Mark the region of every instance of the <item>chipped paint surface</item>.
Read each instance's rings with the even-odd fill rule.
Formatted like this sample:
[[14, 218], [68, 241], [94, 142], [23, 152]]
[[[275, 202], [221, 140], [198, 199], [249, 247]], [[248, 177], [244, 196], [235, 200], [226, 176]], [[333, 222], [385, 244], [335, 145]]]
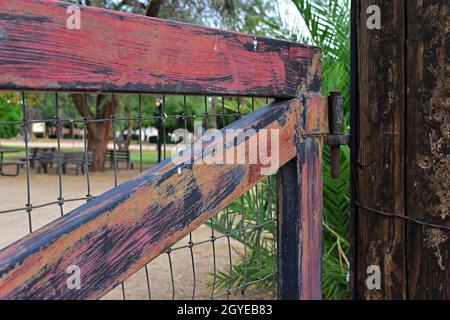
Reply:
[[306, 83], [311, 76], [313, 81], [319, 81], [316, 70], [318, 65], [317, 48], [284, 41], [252, 36], [169, 21], [90, 7], [80, 6], [82, 26], [80, 30], [70, 30], [66, 28], [66, 8], [71, 4], [51, 1], [15, 0], [12, 6], [10, 0], [0, 0], [0, 89], [27, 89], [50, 90], [144, 92], [264, 96], [294, 98], [299, 83]]
[[302, 210], [301, 215], [301, 226], [300, 231], [302, 247], [301, 256], [302, 271], [301, 278], [302, 284], [301, 299], [318, 300], [322, 298], [322, 293], [321, 289], [322, 283], [322, 229], [323, 209], [322, 190], [323, 184], [322, 180], [323, 174], [323, 160], [322, 155], [323, 143], [322, 138], [306, 138], [299, 151], [301, 171], [301, 206]]
[[[261, 164], [247, 165], [203, 165], [183, 166], [181, 175], [177, 172], [180, 167], [167, 160], [130, 181], [124, 183], [6, 248], [0, 252], [0, 299], [22, 298], [63, 299], [90, 299], [100, 297], [187, 234], [255, 185], [265, 177], [260, 174]], [[266, 128], [280, 129], [280, 167], [298, 154], [293, 133], [297, 125], [301, 103], [296, 100], [269, 105], [233, 123], [229, 128], [253, 128], [257, 131]], [[78, 265], [83, 275], [82, 290], [67, 290], [65, 269], [72, 264]], [[311, 162], [310, 174], [319, 174], [318, 162]], [[225, 147], [224, 152], [234, 152], [238, 146], [232, 146]], [[309, 204], [311, 200], [304, 199]]]
[[328, 133], [329, 129], [328, 121], [327, 98], [320, 95], [315, 95], [310, 97], [308, 105], [306, 109], [305, 116], [305, 134], [312, 135], [324, 135]]
[[[301, 93], [302, 100], [281, 101], [265, 107], [231, 124], [229, 129], [280, 129], [280, 167], [293, 160], [297, 176], [296, 195], [284, 193], [294, 203], [297, 227], [295, 241], [298, 251], [295, 289], [301, 299], [320, 299], [321, 295], [322, 146], [322, 136], [327, 131], [325, 103], [320, 95], [322, 80], [320, 49], [293, 43], [133, 15], [90, 7], [81, 6], [82, 30], [65, 29], [67, 3], [43, 0], [0, 0], [0, 89], [23, 90], [99, 91], [264, 96], [291, 98]], [[95, 299], [107, 292], [255, 185], [265, 177], [260, 174], [262, 165], [178, 165], [166, 160], [134, 179], [124, 183], [4, 249], [0, 253], [0, 299]], [[77, 263], [83, 275], [82, 290], [67, 290], [65, 268]], [[225, 156], [235, 152], [238, 146], [224, 146]]]
[[[328, 117], [326, 103], [326, 99], [321, 95], [320, 86], [312, 86], [315, 90], [309, 91], [310, 86], [302, 85], [298, 96], [300, 101], [297, 123], [294, 134], [296, 149], [296, 157], [278, 171], [278, 207], [280, 208], [278, 216], [278, 273], [280, 293], [280, 300], [320, 300], [322, 296], [322, 237], [323, 201], [322, 193], [323, 181], [323, 137], [328, 131]], [[316, 65], [312, 67], [314, 72], [322, 73], [319, 65], [320, 59], [316, 58]], [[321, 74], [316, 77], [321, 79]]]
[[440, 246], [445, 243], [448, 239], [448, 235], [442, 231], [437, 229], [424, 229], [424, 243], [426, 247], [432, 249], [434, 255], [436, 259], [436, 263], [437, 263], [441, 271], [445, 271], [448, 266], [444, 265], [443, 257], [442, 255]]
[[323, 145], [321, 137], [305, 137], [299, 146], [297, 157], [279, 170], [279, 185], [278, 206], [280, 210], [278, 218], [279, 250], [278, 268], [279, 274], [280, 299], [287, 300], [299, 299], [310, 300], [320, 300], [322, 296], [322, 219], [323, 215], [322, 196], [322, 149]]
[[[450, 7], [449, 1], [422, 1], [414, 0], [407, 20], [411, 22], [409, 27], [414, 37], [408, 44], [408, 65], [413, 67], [408, 69], [407, 124], [406, 157], [407, 187], [405, 192], [407, 201], [406, 213], [413, 218], [439, 225], [450, 227], [450, 71], [448, 42], [450, 31], [449, 19]], [[409, 261], [408, 297], [416, 299], [450, 299], [450, 244], [448, 231], [408, 225], [406, 238]]]
[[[380, 1], [385, 21], [381, 30], [367, 30], [365, 17], [361, 15], [357, 18], [356, 46], [357, 64], [356, 121], [353, 132], [356, 154], [353, 164], [355, 171], [355, 199], [367, 206], [386, 212], [393, 212], [407, 216], [421, 222], [450, 227], [450, 109], [449, 84], [450, 72], [448, 39], [450, 30], [449, 26], [450, 2], [434, 0]], [[356, 275], [355, 298], [363, 299], [450, 299], [450, 244], [448, 232], [398, 218], [389, 218], [371, 213], [363, 208], [357, 208], [354, 222], [355, 241], [353, 257]], [[382, 271], [382, 290], [368, 292], [365, 286], [366, 268], [374, 264], [379, 265]], [[371, 1], [355, 1], [357, 11], [366, 7]], [[371, 64], [367, 61], [377, 61]]]

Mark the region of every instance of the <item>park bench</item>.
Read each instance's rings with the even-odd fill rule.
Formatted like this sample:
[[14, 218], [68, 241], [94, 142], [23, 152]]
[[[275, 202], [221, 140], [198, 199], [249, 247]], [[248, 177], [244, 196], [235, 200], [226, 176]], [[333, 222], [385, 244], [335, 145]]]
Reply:
[[[73, 153], [67, 153], [63, 155], [61, 165], [62, 173], [66, 175], [68, 166], [75, 166], [76, 175], [79, 175], [79, 173], [85, 174], [86, 162], [86, 154], [82, 152], [77, 152]], [[88, 166], [91, 164], [93, 155], [92, 151], [87, 151], [87, 154]]]
[[115, 150], [117, 151], [112, 150], [108, 150], [107, 152], [107, 159], [110, 163], [110, 168], [113, 169], [115, 168], [115, 163], [117, 163], [117, 169], [119, 169], [119, 163], [121, 162], [125, 162], [127, 170], [132, 169], [134, 168], [134, 164], [131, 162], [131, 158], [130, 151], [128, 150]]
[[[3, 162], [1, 165], [1, 175], [4, 176], [18, 176], [21, 168], [25, 165], [26, 161], [18, 160], [13, 161]], [[4, 172], [4, 167], [8, 167], [11, 166], [15, 166], [16, 168], [16, 169], [15, 173], [10, 174]]]
[[45, 151], [40, 153], [39, 152], [39, 157], [37, 159], [37, 172], [40, 173], [41, 169], [45, 172], [43, 173], [48, 173], [48, 169], [49, 167], [53, 167], [53, 164], [56, 159], [56, 155], [54, 151]]
[[[39, 159], [39, 155], [44, 152], [55, 152], [57, 148], [53, 147], [43, 147], [45, 148], [37, 147], [32, 147], [34, 148], [30, 148], [29, 157], [28, 156], [30, 167], [30, 168], [34, 169], [36, 167], [36, 163], [37, 163]], [[23, 158], [19, 160], [25, 162], [27, 161], [27, 158]]]
[[[25, 163], [20, 160], [11, 158], [6, 161], [5, 162], [5, 158], [4, 154], [7, 153], [13, 153], [20, 152], [20, 150], [12, 149], [7, 148], [9, 149], [0, 148], [0, 175], [5, 176], [17, 176], [19, 173], [20, 168]], [[16, 170], [15, 174], [10, 174], [4, 173], [4, 168], [8, 166], [16, 166]]]

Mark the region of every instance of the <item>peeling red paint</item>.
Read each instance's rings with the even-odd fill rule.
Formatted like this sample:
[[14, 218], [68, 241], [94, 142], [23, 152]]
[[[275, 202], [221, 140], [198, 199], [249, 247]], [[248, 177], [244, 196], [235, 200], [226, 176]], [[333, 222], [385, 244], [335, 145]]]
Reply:
[[[308, 69], [318, 48], [260, 37], [255, 37], [233, 32], [229, 32], [192, 25], [95, 8], [81, 6], [81, 30], [70, 30], [66, 28], [66, 9], [70, 4], [51, 1], [15, 0], [13, 6], [9, 0], [0, 0], [0, 26], [3, 36], [0, 46], [0, 89], [11, 89], [89, 91], [156, 92], [174, 93], [244, 95], [283, 97], [292, 97], [296, 95], [299, 83], [307, 83]], [[255, 38], [258, 43], [254, 51]]]
[[[132, 180], [120, 185], [13, 244], [0, 252], [0, 299], [91, 299], [98, 298], [126, 279], [187, 234], [265, 178], [261, 173], [262, 164], [220, 165], [197, 164], [189, 168], [184, 166], [182, 175], [178, 175], [178, 166], [167, 160]], [[280, 130], [280, 167], [296, 156], [297, 150], [293, 136], [300, 110], [300, 100], [292, 100], [269, 105], [233, 123], [234, 127], [253, 127], [257, 130], [271, 128]], [[66, 288], [66, 268], [73, 264], [79, 265], [83, 275], [83, 285], [81, 290], [70, 290]], [[247, 151], [249, 141], [245, 141]], [[230, 147], [235, 150], [240, 145]]]
[[[266, 96], [281, 98], [295, 97], [300, 90], [306, 95], [305, 106], [297, 99], [272, 104], [232, 124], [234, 128], [280, 128], [280, 168], [295, 159], [296, 174], [300, 177], [296, 183], [296, 194], [286, 192], [296, 207], [294, 225], [300, 229], [294, 231], [299, 264], [293, 275], [298, 282], [293, 284], [300, 299], [320, 299], [321, 270], [322, 168], [322, 135], [327, 133], [326, 108], [320, 93], [322, 77], [319, 48], [298, 44], [106, 10], [81, 6], [82, 30], [67, 30], [66, 25], [66, 8], [70, 4], [46, 0], [0, 0], [0, 90], [38, 90], [124, 92]], [[261, 165], [195, 165], [178, 174], [179, 166], [167, 161], [115, 188], [6, 248], [0, 252], [0, 298], [83, 299], [91, 299], [100, 297], [245, 192], [264, 178], [260, 173]], [[67, 290], [65, 269], [72, 264], [80, 265], [83, 276], [82, 290]]]

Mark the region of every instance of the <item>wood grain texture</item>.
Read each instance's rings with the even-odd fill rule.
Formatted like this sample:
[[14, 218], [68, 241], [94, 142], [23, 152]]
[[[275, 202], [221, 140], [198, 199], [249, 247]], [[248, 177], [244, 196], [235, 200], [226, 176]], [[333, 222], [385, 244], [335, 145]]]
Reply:
[[327, 134], [329, 130], [327, 99], [318, 91], [303, 91], [301, 97], [303, 109], [301, 121], [304, 125], [298, 127], [297, 131], [293, 132], [296, 144], [296, 157], [279, 169], [278, 176], [278, 260], [278, 276], [279, 298], [283, 300], [320, 300], [322, 296], [322, 247], [323, 243], [322, 232], [323, 202], [322, 198], [323, 178], [323, 136]]
[[[408, 29], [407, 46], [407, 83], [408, 87], [406, 121], [407, 149], [406, 158], [406, 192], [407, 196], [406, 205], [407, 215], [416, 219], [442, 225], [450, 226], [450, 66], [449, 27], [450, 5], [449, 1], [408, 1], [407, 12]], [[450, 299], [450, 235], [448, 231], [435, 229], [414, 224], [407, 224], [408, 284], [409, 299]]]
[[66, 26], [68, 3], [46, 0], [0, 0], [0, 89], [15, 90], [47, 90], [119, 92], [146, 92], [195, 94], [266, 96], [284, 98], [295, 97], [301, 86], [321, 87], [320, 52], [318, 48], [289, 42], [202, 27], [186, 24], [90, 7], [81, 6], [81, 30], [70, 30]]
[[[357, 2], [358, 81], [357, 86], [357, 144], [354, 148], [356, 153], [356, 197], [359, 202], [382, 211], [404, 214], [404, 143], [405, 85], [404, 81], [405, 71], [404, 62], [405, 58], [404, 35], [405, 26], [404, 11], [406, 0], [394, 1], [383, 0], [371, 1], [363, 0]], [[401, 219], [387, 218], [372, 213], [360, 207], [357, 208], [356, 227], [357, 254], [356, 263], [357, 280], [356, 299], [402, 299], [406, 297], [406, 276], [404, 236], [405, 224]], [[378, 5], [381, 9], [383, 27], [379, 30], [369, 30], [366, 23], [369, 16], [366, 12], [369, 5]], [[380, 266], [381, 275], [381, 290], [370, 289], [366, 286], [367, 268], [372, 265]]]
[[327, 104], [327, 98], [320, 95], [320, 90], [317, 94], [313, 95], [309, 94], [309, 97], [305, 98], [308, 100], [304, 104], [306, 105], [304, 118], [305, 128], [304, 135], [327, 135], [329, 132], [328, 109]]
[[[203, 164], [174, 164], [170, 159], [157, 165], [134, 179], [122, 184], [4, 249], [0, 253], [0, 299], [93, 299], [98, 298], [126, 279], [206, 220], [265, 178], [261, 173], [262, 164], [209, 165]], [[224, 129], [254, 129], [257, 133], [262, 129], [279, 129], [280, 153], [279, 165], [282, 166], [300, 153], [305, 152], [313, 156], [302, 155], [302, 173], [307, 173], [302, 180], [302, 188], [310, 190], [302, 196], [302, 203], [309, 208], [303, 217], [316, 212], [317, 208], [311, 207], [310, 196], [318, 197], [317, 185], [309, 181], [311, 174], [321, 176], [316, 140], [306, 143], [298, 151], [295, 133], [302, 127], [303, 106], [299, 99], [273, 103], [241, 119]], [[81, 290], [69, 290], [66, 286], [67, 277], [66, 268], [71, 265], [77, 265], [81, 270]], [[232, 154], [245, 142], [247, 158], [254, 148], [248, 148], [252, 138], [236, 144], [230, 142], [224, 146], [224, 155]], [[205, 155], [209, 156], [218, 142], [204, 144]], [[189, 160], [192, 156], [185, 151], [182, 159]], [[201, 152], [195, 152], [194, 159], [198, 159]], [[312, 228], [308, 235], [313, 236], [312, 232], [320, 232]], [[310, 241], [303, 236], [301, 241]], [[309, 270], [314, 274], [319, 271]]]
[[322, 193], [323, 157], [322, 159], [323, 142], [321, 137], [307, 137], [298, 144], [298, 156], [281, 168], [278, 175], [278, 205], [279, 209], [278, 222], [278, 273], [280, 300], [320, 300], [322, 296], [322, 248], [323, 244], [322, 231], [323, 206]]

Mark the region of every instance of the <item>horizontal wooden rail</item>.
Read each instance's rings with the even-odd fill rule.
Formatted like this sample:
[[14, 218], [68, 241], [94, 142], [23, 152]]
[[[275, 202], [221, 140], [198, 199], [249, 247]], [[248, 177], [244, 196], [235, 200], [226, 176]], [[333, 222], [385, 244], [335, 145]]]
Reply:
[[266, 96], [284, 98], [294, 98], [302, 85], [316, 88], [311, 91], [320, 91], [321, 81], [320, 48], [261, 37], [257, 37], [187, 24], [85, 6], [80, 6], [80, 29], [67, 28], [67, 20], [75, 14], [66, 10], [71, 4], [47, 0], [0, 0], [0, 90], [40, 90], [126, 92], [146, 92], [195, 94]]
[[[133, 179], [118, 186], [0, 251], [0, 299], [90, 299], [99, 298], [182, 238], [266, 177], [260, 173], [263, 164], [228, 164], [218, 165], [196, 164], [175, 164], [170, 158]], [[239, 120], [221, 131], [225, 134], [227, 129], [254, 129], [256, 133], [263, 129], [278, 129], [280, 145], [279, 150], [279, 168], [298, 155], [299, 136], [306, 132], [318, 133], [326, 125], [316, 115], [324, 108], [323, 98], [317, 97], [309, 100], [306, 109], [298, 99], [270, 104]], [[81, 269], [81, 290], [67, 289], [66, 283], [68, 276], [66, 269], [73, 264]], [[246, 160], [254, 150], [248, 146], [255, 141], [251, 139], [224, 144], [224, 155], [234, 154], [245, 144]], [[204, 158], [211, 155], [211, 151], [218, 142], [204, 144]], [[186, 161], [191, 157], [185, 152], [181, 160]]]

